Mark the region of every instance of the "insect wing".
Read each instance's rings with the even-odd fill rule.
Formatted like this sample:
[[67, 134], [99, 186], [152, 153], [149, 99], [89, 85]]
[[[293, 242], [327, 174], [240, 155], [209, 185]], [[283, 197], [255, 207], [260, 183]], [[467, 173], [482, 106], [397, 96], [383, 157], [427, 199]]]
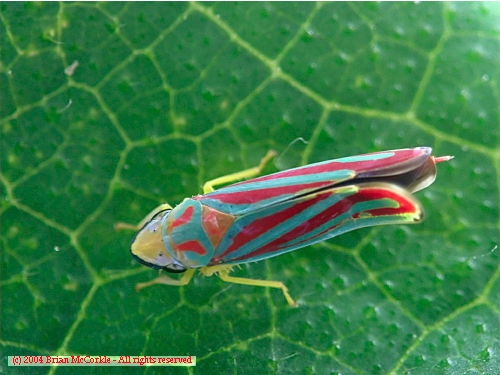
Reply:
[[283, 202], [337, 185], [356, 178], [364, 179], [378, 177], [392, 176], [396, 173], [401, 174], [414, 169], [430, 158], [431, 149], [426, 147], [421, 148], [394, 150], [342, 158], [308, 165], [244, 181], [224, 187], [206, 195], [193, 197], [204, 204], [222, 212], [237, 216], [247, 214], [278, 203]]
[[273, 178], [259, 181], [249, 180], [242, 184], [234, 184], [217, 190], [211, 193], [193, 198], [200, 201], [205, 205], [226, 213], [236, 216], [242, 215], [257, 211], [261, 209], [320, 189], [329, 187], [346, 180], [354, 178], [356, 172], [348, 170], [338, 170], [336, 171], [326, 171], [322, 173], [314, 174], [284, 176], [280, 173], [269, 176], [274, 176]]
[[393, 184], [383, 183], [366, 183], [328, 189], [302, 196], [241, 216], [236, 220], [217, 250], [210, 264], [236, 264], [256, 261], [274, 256], [316, 243], [355, 229], [374, 225], [415, 223], [422, 219], [423, 213], [420, 203], [407, 191]]

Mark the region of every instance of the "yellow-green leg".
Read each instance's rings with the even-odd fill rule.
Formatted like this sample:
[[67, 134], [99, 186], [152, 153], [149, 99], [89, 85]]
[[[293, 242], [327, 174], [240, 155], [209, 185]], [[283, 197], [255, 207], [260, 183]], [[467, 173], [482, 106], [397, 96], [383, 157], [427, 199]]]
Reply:
[[235, 182], [240, 180], [247, 179], [254, 177], [260, 174], [262, 170], [269, 161], [277, 155], [277, 154], [274, 150], [270, 150], [261, 160], [258, 166], [251, 168], [238, 172], [220, 177], [206, 182], [203, 187], [204, 194], [206, 194], [214, 191], [214, 186], [224, 184]]
[[176, 286], [180, 286], [187, 285], [190, 281], [194, 275], [195, 269], [188, 269], [183, 275], [180, 279], [173, 279], [164, 274], [163, 274], [156, 278], [150, 281], [136, 284], [135, 289], [136, 291], [140, 291], [140, 290], [150, 286], [159, 284]]
[[172, 207], [168, 204], [162, 204], [154, 209], [147, 215], [137, 224], [136, 225], [127, 223], [119, 222], [114, 225], [114, 229], [117, 230], [121, 230], [126, 229], [138, 231], [139, 230], [147, 223], [158, 213], [164, 210], [168, 209], [172, 209]]
[[263, 280], [259, 280], [244, 278], [233, 277], [223, 273], [220, 273], [219, 276], [222, 280], [227, 282], [246, 285], [268, 287], [281, 289], [289, 305], [293, 307], [297, 307], [297, 304], [291, 297], [286, 286], [281, 282], [277, 281]]
[[208, 276], [217, 273], [218, 277], [222, 280], [231, 283], [254, 286], [269, 287], [274, 288], [281, 289], [289, 305], [293, 307], [297, 307], [297, 303], [293, 300], [288, 291], [288, 289], [282, 282], [276, 281], [264, 280], [260, 280], [244, 278], [229, 276], [228, 274], [233, 266], [223, 265], [216, 265], [218, 266], [204, 267], [199, 270], [203, 275]]

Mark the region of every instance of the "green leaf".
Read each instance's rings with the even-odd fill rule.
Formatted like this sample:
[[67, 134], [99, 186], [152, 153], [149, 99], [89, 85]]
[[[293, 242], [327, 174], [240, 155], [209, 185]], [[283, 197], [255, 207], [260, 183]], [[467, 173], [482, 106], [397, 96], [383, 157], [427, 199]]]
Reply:
[[[77, 367], [7, 367], [8, 355], [196, 355], [196, 368], [123, 367], [113, 370], [121, 373], [240, 374], [497, 374], [500, 365], [499, 236], [500, 129], [499, 102], [500, 7], [498, 3], [183, 3], [88, 3], [2, 2], [0, 10], [1, 242], [1, 369], [2, 373], [74, 374]], [[369, 228], [351, 232], [315, 246], [235, 269], [235, 276], [284, 281], [300, 307], [290, 308], [279, 290], [227, 284], [217, 278], [198, 276], [185, 287], [155, 286], [135, 293], [134, 284], [152, 279], [157, 273], [136, 263], [128, 253], [133, 232], [114, 232], [114, 222], [137, 222], [161, 202], [177, 203], [200, 192], [203, 181], [254, 166], [270, 148], [280, 155], [266, 172], [349, 155], [416, 146], [433, 146], [435, 156], [455, 155], [450, 162], [439, 164], [436, 183], [416, 195], [426, 209], [426, 221], [418, 225]], [[109, 367], [87, 367], [84, 373], [109, 373]]]

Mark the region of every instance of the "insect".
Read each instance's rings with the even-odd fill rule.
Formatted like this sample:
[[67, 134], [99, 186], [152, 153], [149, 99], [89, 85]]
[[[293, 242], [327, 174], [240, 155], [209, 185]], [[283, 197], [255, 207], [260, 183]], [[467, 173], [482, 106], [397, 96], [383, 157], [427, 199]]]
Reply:
[[228, 275], [234, 265], [266, 259], [316, 243], [355, 229], [374, 225], [415, 223], [424, 219], [421, 204], [410, 194], [431, 185], [436, 176], [436, 163], [451, 160], [450, 156], [432, 157], [430, 147], [384, 151], [316, 163], [236, 183], [214, 190], [214, 186], [233, 182], [257, 176], [276, 152], [270, 151], [256, 167], [208, 181], [203, 188], [204, 194], [188, 198], [174, 208], [167, 204], [160, 205], [150, 213], [136, 226], [120, 223], [114, 226], [118, 229], [128, 228], [138, 230], [131, 246], [131, 253], [137, 261], [149, 267], [173, 273], [185, 273], [180, 279], [173, 279], [163, 274], [151, 281], [137, 284], [137, 290], [156, 284], [187, 285], [197, 269], [205, 276], [217, 274], [222, 280], [233, 283], [281, 289], [289, 305], [296, 306], [283, 282], [235, 277]]

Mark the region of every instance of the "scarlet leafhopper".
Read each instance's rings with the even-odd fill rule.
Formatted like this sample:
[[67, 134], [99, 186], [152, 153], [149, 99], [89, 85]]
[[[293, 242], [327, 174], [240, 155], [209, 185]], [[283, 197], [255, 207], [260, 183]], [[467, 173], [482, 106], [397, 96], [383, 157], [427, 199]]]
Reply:
[[446, 161], [452, 157], [432, 157], [429, 146], [372, 153], [316, 163], [240, 182], [215, 190], [212, 186], [229, 183], [258, 175], [264, 166], [276, 153], [270, 152], [263, 158], [259, 166], [210, 181], [203, 186], [204, 194], [188, 198], [174, 208], [166, 204], [159, 206], [148, 215], [136, 226], [119, 223], [116, 228], [131, 228], [139, 230], [132, 243], [131, 251], [136, 260], [149, 267], [173, 273], [184, 273], [183, 277], [175, 280], [163, 274], [149, 282], [137, 284], [137, 290], [154, 284], [185, 285], [190, 281], [197, 268], [205, 277], [215, 273], [224, 281], [248, 285], [272, 287], [281, 289], [289, 304], [296, 305], [285, 285], [277, 281], [258, 280], [228, 276], [232, 266], [269, 258], [325, 240], [355, 229], [375, 225], [416, 223], [423, 219], [422, 205], [410, 194], [431, 185], [436, 175], [436, 163]]

